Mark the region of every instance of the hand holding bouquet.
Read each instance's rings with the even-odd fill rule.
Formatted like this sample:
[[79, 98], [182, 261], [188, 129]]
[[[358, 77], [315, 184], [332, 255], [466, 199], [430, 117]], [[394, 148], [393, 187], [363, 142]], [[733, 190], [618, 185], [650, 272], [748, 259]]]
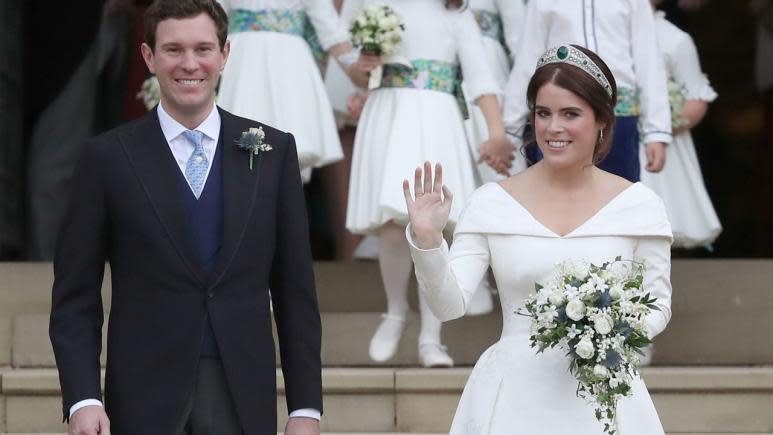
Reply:
[[618, 259], [599, 265], [568, 261], [558, 264], [556, 276], [546, 285], [536, 284], [536, 294], [527, 297], [524, 308], [516, 313], [532, 317], [530, 342], [532, 346], [539, 348], [538, 353], [550, 348], [558, 347], [565, 350], [570, 360], [569, 370], [578, 380], [577, 395], [595, 403], [595, 417], [603, 424], [605, 433], [615, 434], [616, 400], [631, 394], [631, 382], [638, 374], [637, 368], [641, 349], [651, 343], [648, 337], [645, 319], [650, 310], [658, 310], [654, 299], [642, 289], [644, 265], [640, 263]]

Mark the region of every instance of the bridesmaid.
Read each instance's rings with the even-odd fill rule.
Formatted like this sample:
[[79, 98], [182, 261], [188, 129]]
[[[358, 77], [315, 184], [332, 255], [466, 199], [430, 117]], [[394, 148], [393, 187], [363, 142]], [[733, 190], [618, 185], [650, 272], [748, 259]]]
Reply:
[[[386, 361], [394, 356], [404, 328], [408, 306], [407, 293], [411, 264], [407, 243], [403, 235], [408, 216], [400, 190], [394, 188], [394, 182], [401, 179], [417, 160], [442, 159], [447, 165], [447, 176], [459, 187], [460, 205], [476, 186], [474, 166], [464, 129], [464, 99], [458, 77], [461, 71], [468, 83], [469, 97], [474, 98], [484, 113], [489, 130], [489, 140], [480, 145], [480, 153], [484, 160], [501, 172], [508, 171], [512, 157], [512, 146], [506, 138], [497, 96], [501, 91], [489, 70], [483, 54], [481, 36], [471, 12], [462, 7], [462, 0], [358, 0], [344, 3], [356, 12], [368, 4], [389, 5], [403, 20], [405, 33], [397, 54], [411, 61], [411, 69], [392, 64], [383, 64], [383, 78], [379, 88], [373, 90], [364, 106], [356, 134], [347, 213], [347, 227], [354, 233], [379, 235], [379, 262], [387, 300], [387, 310], [370, 343], [369, 354], [374, 361]], [[441, 342], [441, 323], [430, 311], [420, 297], [421, 327], [418, 350], [421, 364], [428, 367], [450, 367], [454, 363]], [[367, 69], [379, 64], [381, 60], [362, 55], [359, 65]], [[452, 221], [457, 220], [460, 206], [452, 214]]]

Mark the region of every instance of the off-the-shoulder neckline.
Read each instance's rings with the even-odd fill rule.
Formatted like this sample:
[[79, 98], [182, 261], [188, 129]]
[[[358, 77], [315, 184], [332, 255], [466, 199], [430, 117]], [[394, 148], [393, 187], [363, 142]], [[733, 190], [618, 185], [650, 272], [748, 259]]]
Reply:
[[507, 196], [510, 200], [527, 214], [531, 220], [532, 220], [546, 231], [556, 238], [562, 239], [570, 237], [581, 229], [585, 227], [594, 220], [612, 205], [617, 202], [636, 186], [641, 184], [639, 181], [626, 187], [625, 189], [618, 193], [597, 210], [596, 212], [583, 222], [570, 231], [563, 235], [561, 235], [544, 224], [533, 215], [533, 214], [502, 186], [498, 183], [490, 183], [496, 185], [501, 193]]

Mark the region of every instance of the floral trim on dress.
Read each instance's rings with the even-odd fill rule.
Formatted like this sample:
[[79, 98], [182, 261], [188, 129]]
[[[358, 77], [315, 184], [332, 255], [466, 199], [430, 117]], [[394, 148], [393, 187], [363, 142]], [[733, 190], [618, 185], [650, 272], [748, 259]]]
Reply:
[[438, 91], [454, 95], [464, 119], [469, 119], [469, 114], [461, 86], [462, 80], [462, 73], [458, 64], [436, 60], [422, 59], [411, 60], [411, 67], [402, 64], [392, 63], [383, 65], [383, 72], [380, 88], [409, 88]]
[[617, 92], [617, 103], [614, 110], [616, 116], [622, 117], [627, 116], [640, 116], [638, 93], [633, 89], [625, 87], [618, 87]]
[[322, 48], [315, 31], [305, 11], [301, 10], [279, 9], [250, 10], [238, 9], [229, 10], [229, 33], [235, 33], [256, 31], [265, 31], [283, 33], [295, 35], [304, 39], [310, 48], [316, 60], [320, 61], [324, 60], [325, 52]]

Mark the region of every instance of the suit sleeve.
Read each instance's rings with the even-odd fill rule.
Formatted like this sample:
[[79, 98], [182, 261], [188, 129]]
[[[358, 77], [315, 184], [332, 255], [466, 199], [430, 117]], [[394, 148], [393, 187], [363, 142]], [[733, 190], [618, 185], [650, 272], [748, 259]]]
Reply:
[[103, 319], [101, 292], [106, 256], [108, 222], [104, 194], [104, 185], [100, 175], [101, 166], [96, 144], [92, 143], [87, 146], [74, 172], [69, 206], [60, 230], [54, 257], [54, 279], [49, 331], [58, 369], [63, 398], [63, 417], [68, 420], [70, 406], [83, 399], [101, 399], [100, 372], [101, 335]]
[[287, 148], [279, 181], [276, 226], [276, 244], [271, 273], [270, 287], [279, 341], [282, 369], [284, 376], [288, 410], [292, 411], [307, 408], [322, 410], [321, 373], [321, 325], [315, 287], [309, 238], [308, 221], [294, 138], [287, 133]]

